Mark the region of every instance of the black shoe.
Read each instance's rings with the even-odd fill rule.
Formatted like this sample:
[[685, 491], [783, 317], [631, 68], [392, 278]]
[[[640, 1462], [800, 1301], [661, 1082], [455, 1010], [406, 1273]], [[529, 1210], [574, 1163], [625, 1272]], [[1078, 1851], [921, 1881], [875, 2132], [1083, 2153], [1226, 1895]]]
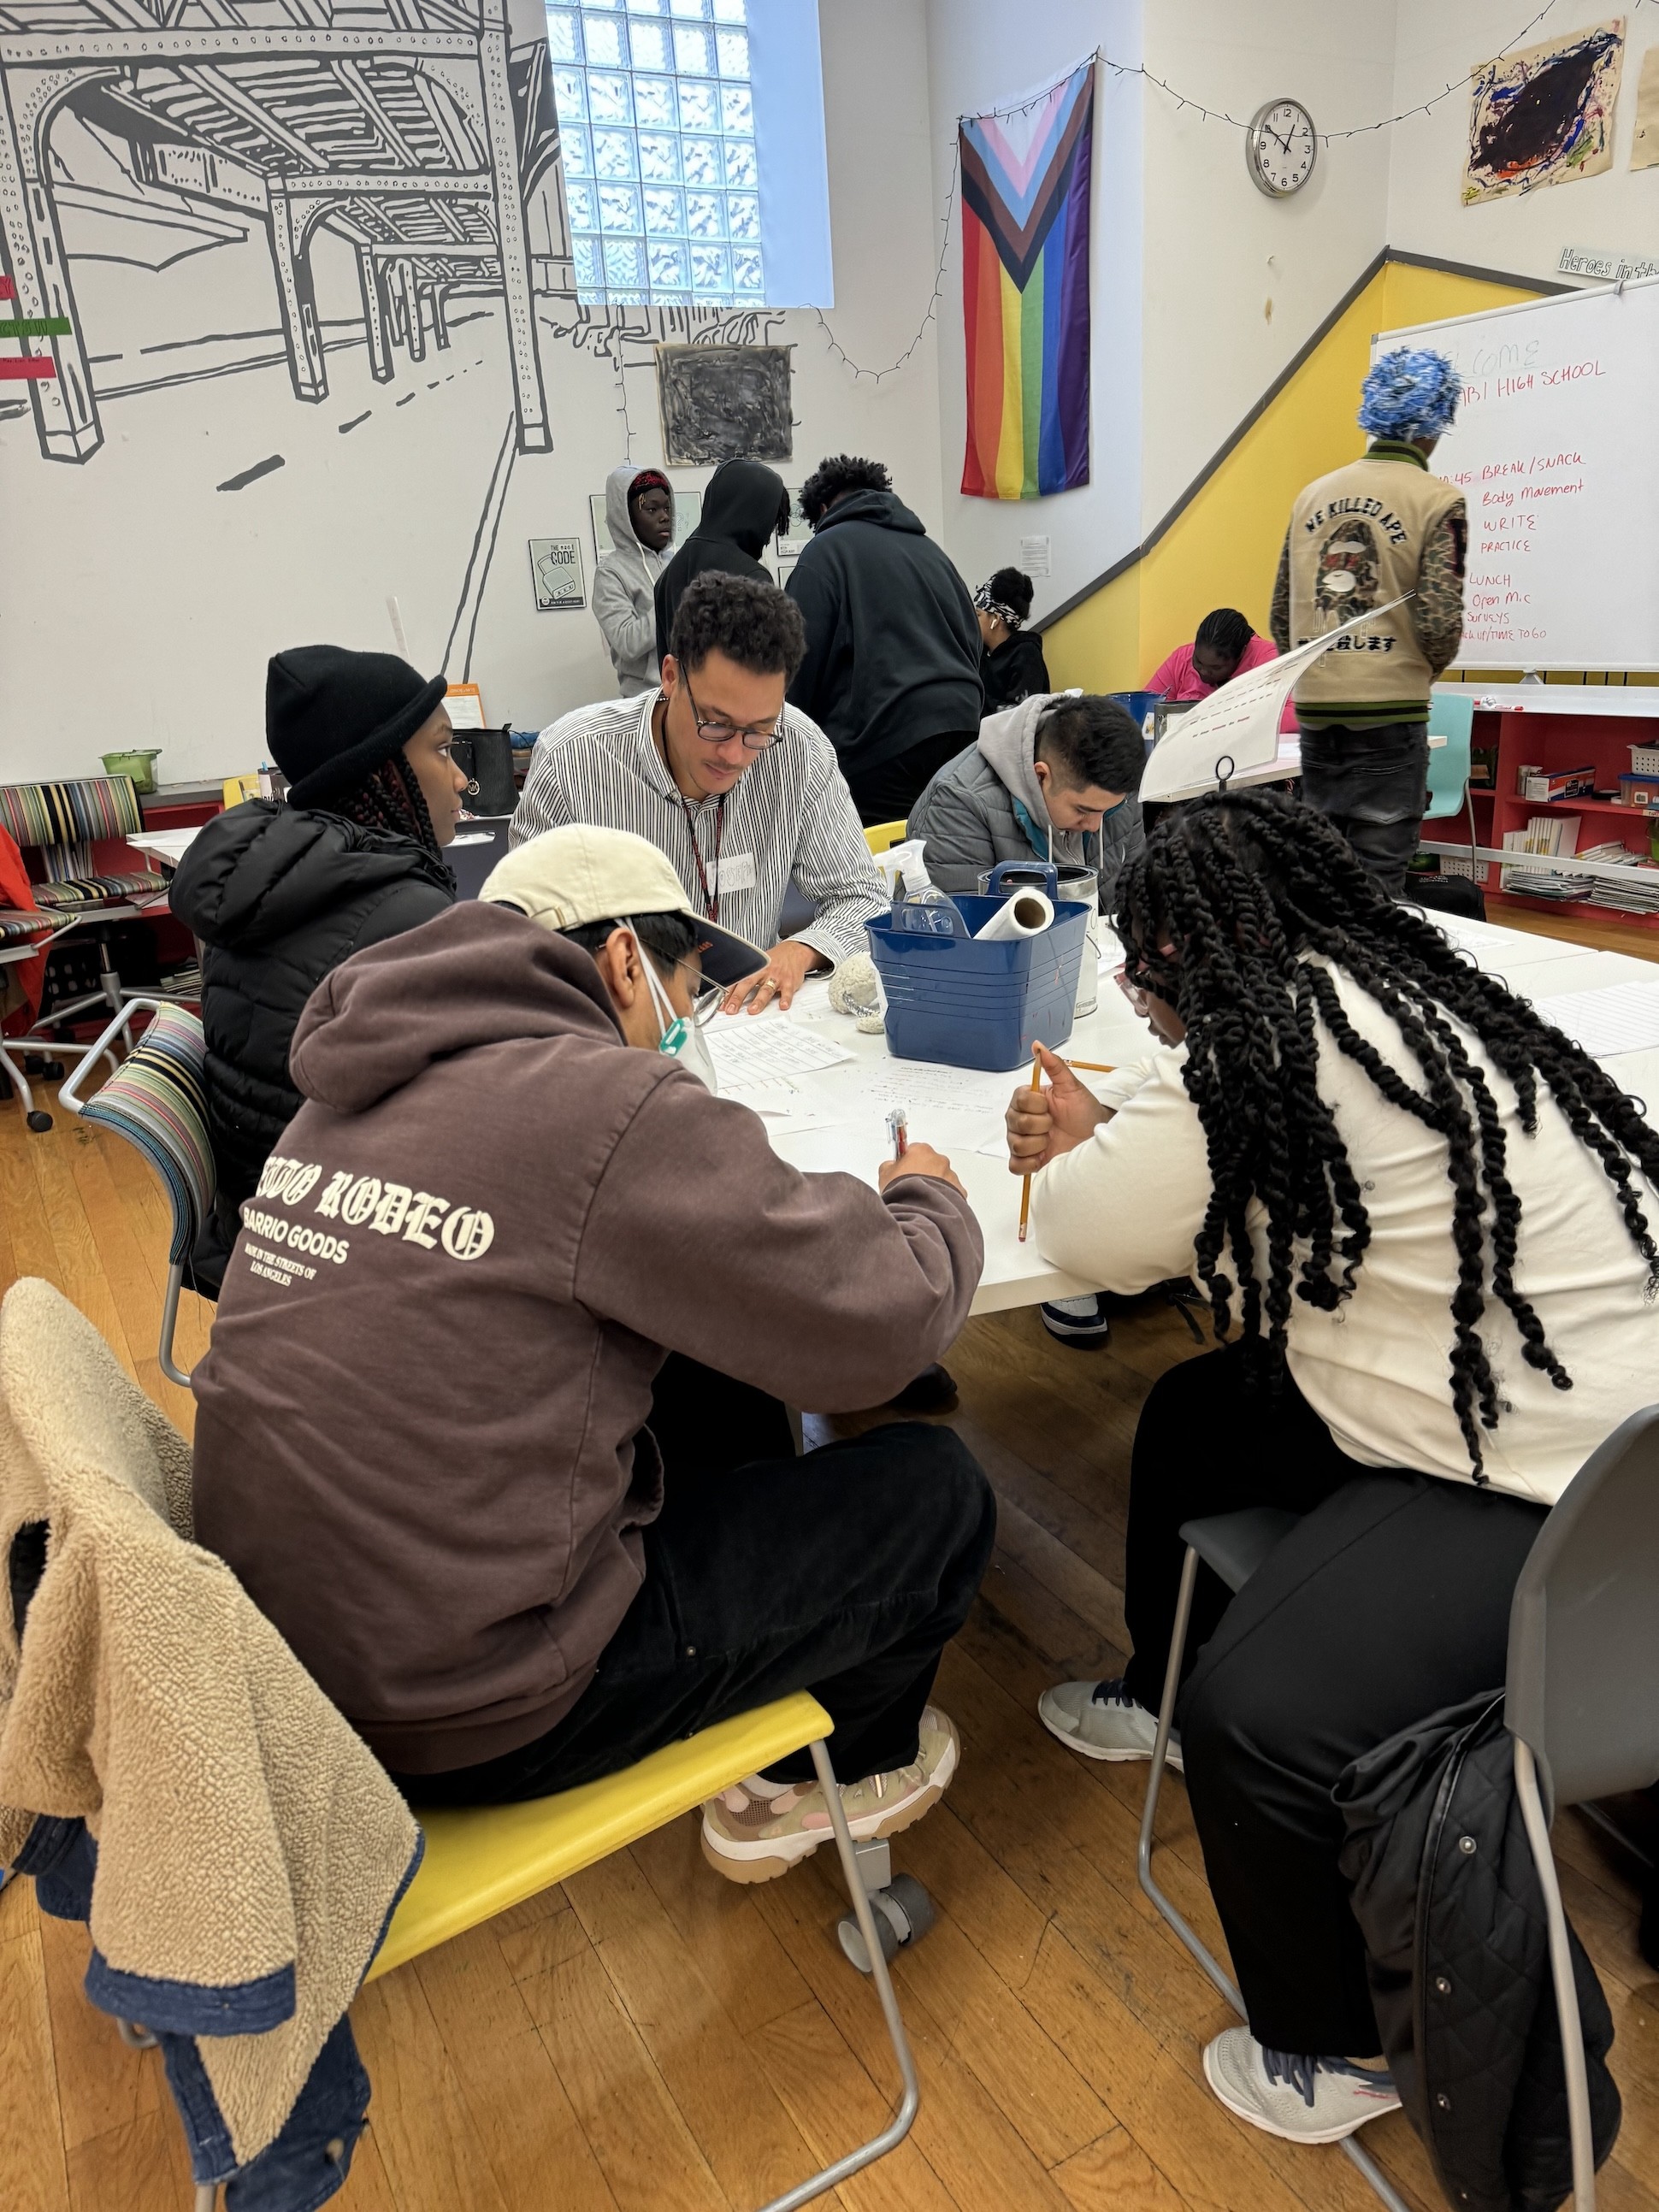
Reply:
[[910, 1414], [937, 1414], [952, 1411], [958, 1402], [957, 1386], [949, 1372], [942, 1364], [933, 1364], [921, 1371], [890, 1402], [896, 1410]]
[[1055, 1339], [1081, 1349], [1103, 1346], [1109, 1340], [1108, 1294], [1097, 1293], [1074, 1298], [1042, 1304], [1039, 1310], [1043, 1326]]

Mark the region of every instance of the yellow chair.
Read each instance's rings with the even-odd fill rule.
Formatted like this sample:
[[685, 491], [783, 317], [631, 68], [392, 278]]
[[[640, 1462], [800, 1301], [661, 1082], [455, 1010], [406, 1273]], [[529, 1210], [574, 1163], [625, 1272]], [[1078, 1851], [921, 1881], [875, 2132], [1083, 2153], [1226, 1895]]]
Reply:
[[621, 1773], [540, 1800], [495, 1808], [418, 1811], [425, 1848], [420, 1869], [397, 1910], [367, 1979], [372, 1981], [650, 1833], [745, 1777], [807, 1746], [825, 1794], [844, 1875], [904, 2087], [898, 2109], [882, 2132], [761, 2209], [763, 2212], [793, 2212], [895, 2148], [909, 2130], [920, 2103], [917, 2076], [823, 1739], [831, 1732], [830, 1717], [812, 1697], [804, 1692], [714, 1726], [655, 1753]]
[[878, 825], [866, 826], [864, 831], [869, 850], [872, 856], [884, 852], [906, 840], [907, 822], [898, 821]]
[[223, 807], [228, 810], [258, 795], [258, 774], [229, 777], [223, 780], [222, 797]]

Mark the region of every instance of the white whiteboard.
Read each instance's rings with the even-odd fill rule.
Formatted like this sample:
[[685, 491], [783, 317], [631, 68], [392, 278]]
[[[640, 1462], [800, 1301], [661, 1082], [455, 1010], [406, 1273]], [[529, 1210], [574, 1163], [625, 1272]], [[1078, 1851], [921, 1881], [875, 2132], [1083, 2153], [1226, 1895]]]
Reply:
[[1465, 381], [1457, 422], [1437, 445], [1430, 466], [1465, 491], [1470, 532], [1462, 662], [1481, 667], [1659, 670], [1659, 278], [1554, 298], [1378, 335], [1372, 357], [1403, 344], [1431, 346], [1450, 356]]

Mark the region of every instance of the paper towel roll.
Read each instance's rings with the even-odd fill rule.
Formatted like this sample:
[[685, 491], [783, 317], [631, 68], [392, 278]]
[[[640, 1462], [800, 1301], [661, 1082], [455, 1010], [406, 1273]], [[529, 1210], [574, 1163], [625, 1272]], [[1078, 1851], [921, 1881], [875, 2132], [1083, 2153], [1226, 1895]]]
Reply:
[[977, 939], [992, 940], [1028, 938], [1045, 932], [1054, 921], [1054, 907], [1044, 892], [1033, 887], [1019, 890], [1003, 901], [991, 918], [975, 933]]

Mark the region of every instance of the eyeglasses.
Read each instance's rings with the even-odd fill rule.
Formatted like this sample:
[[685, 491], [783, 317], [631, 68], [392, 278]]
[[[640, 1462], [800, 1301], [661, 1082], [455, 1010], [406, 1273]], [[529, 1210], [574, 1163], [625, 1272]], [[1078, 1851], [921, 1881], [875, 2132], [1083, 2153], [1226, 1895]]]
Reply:
[[697, 705], [688, 678], [682, 673], [680, 679], [693, 712], [695, 732], [702, 741], [718, 744], [739, 738], [746, 750], [756, 751], [765, 750], [775, 742], [781, 733], [782, 712], [773, 723], [738, 726], [726, 719], [707, 720]]
[[718, 983], [707, 983], [702, 979], [700, 967], [695, 969], [690, 961], [682, 958], [675, 965], [688, 971], [689, 991], [691, 1005], [690, 1019], [696, 1027], [705, 1026], [721, 1006], [727, 986]]

